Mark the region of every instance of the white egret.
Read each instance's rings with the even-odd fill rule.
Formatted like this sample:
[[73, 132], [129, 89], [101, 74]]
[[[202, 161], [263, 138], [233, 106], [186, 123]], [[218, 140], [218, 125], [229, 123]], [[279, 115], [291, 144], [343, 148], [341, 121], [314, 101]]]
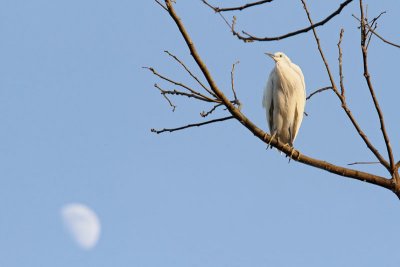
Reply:
[[293, 143], [296, 137], [302, 121], [305, 107], [306, 97], [304, 77], [302, 72], [299, 66], [291, 62], [291, 61], [283, 52], [276, 52], [275, 54], [265, 53], [275, 61], [275, 66], [271, 72], [264, 92], [262, 104], [266, 111], [267, 122], [269, 127], [272, 138], [276, 138], [280, 141], [293, 147]]

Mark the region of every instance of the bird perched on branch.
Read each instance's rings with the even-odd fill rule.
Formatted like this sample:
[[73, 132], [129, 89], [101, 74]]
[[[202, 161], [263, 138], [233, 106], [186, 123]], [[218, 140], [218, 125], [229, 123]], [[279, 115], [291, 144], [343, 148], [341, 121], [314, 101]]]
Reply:
[[276, 52], [275, 54], [265, 53], [275, 61], [275, 66], [271, 72], [264, 92], [262, 104], [266, 111], [267, 122], [269, 127], [272, 138], [276, 138], [280, 141], [293, 147], [293, 143], [296, 137], [302, 121], [305, 107], [306, 97], [304, 77], [302, 72], [299, 66], [291, 62], [291, 60], [283, 52]]

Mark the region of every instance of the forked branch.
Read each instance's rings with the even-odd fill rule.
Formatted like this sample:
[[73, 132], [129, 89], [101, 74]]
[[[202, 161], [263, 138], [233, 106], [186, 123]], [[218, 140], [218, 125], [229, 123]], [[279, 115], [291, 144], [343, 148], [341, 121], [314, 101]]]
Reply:
[[169, 104], [171, 107], [173, 112], [175, 111], [176, 107], [168, 97], [167, 94], [168, 96], [169, 92], [164, 90], [157, 85], [159, 84], [154, 84], [154, 87], [158, 89]]
[[[371, 33], [377, 37], [382, 41], [385, 43], [397, 48], [400, 48], [400, 45], [390, 41], [378, 34], [376, 30], [377, 25], [377, 21], [380, 17], [382, 15], [386, 13], [387, 12], [381, 12], [380, 14], [369, 22], [367, 23], [365, 23], [365, 25], [368, 29], [367, 34]], [[353, 14], [352, 16], [361, 24], [361, 20]], [[371, 37], [373, 35], [370, 35], [370, 39]]]
[[388, 44], [397, 48], [400, 48], [400, 45], [390, 41], [386, 39], [376, 32], [376, 30], [371, 28], [367, 23], [366, 25], [368, 28], [370, 32], [371, 32], [382, 41], [386, 43], [387, 44]]
[[[154, 68], [150, 67], [142, 67], [149, 70], [156, 76], [163, 80], [175, 85], [183, 88], [190, 92], [190, 95], [195, 98], [206, 102], [214, 102], [218, 103], [221, 102], [217, 99], [214, 99], [202, 94], [186, 85], [180, 82], [178, 82], [167, 77], [157, 72]], [[181, 95], [185, 95], [183, 92]]]
[[179, 63], [192, 78], [206, 91], [211, 95], [214, 97], [215, 97], [215, 94], [203, 84], [197, 76], [193, 74], [191, 70], [177, 57], [168, 51], [166, 49], [164, 52], [174, 59], [175, 61]]

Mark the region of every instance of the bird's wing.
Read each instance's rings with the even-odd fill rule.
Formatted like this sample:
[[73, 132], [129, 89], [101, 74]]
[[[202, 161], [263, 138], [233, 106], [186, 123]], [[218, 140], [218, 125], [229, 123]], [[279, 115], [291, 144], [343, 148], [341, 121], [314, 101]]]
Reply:
[[273, 130], [273, 111], [274, 107], [273, 98], [273, 93], [274, 87], [273, 78], [272, 78], [274, 70], [270, 73], [269, 78], [266, 87], [265, 86], [262, 102], [262, 106], [266, 109], [266, 113], [268, 125], [271, 133]]
[[291, 66], [294, 71], [299, 75], [301, 80], [302, 86], [302, 87], [305, 95], [305, 83], [304, 76], [300, 67], [297, 65], [293, 63], [292, 62]]
[[291, 64], [294, 71], [298, 74], [298, 76], [296, 80], [296, 88], [300, 89], [299, 90], [295, 90], [293, 96], [296, 101], [295, 102], [296, 104], [294, 112], [294, 118], [291, 131], [292, 143], [293, 143], [296, 137], [301, 124], [303, 118], [306, 100], [305, 83], [303, 74], [300, 68], [300, 67], [295, 64]]

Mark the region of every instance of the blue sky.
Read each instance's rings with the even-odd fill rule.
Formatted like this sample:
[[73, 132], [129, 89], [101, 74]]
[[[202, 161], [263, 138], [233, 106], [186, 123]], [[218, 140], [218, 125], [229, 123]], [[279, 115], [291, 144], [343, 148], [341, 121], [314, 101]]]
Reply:
[[[191, 100], [174, 99], [178, 109], [174, 113], [152, 85], [156, 82], [168, 87], [140, 67], [151, 66], [171, 77], [191, 83], [185, 72], [162, 52], [169, 49], [199, 74], [176, 27], [166, 13], [154, 1], [107, 1], [1, 0], [0, 29], [3, 38], [0, 44], [0, 163], [0, 266], [236, 266], [399, 266], [400, 254], [395, 253], [400, 235], [396, 230], [400, 220], [400, 201], [387, 190], [336, 176], [286, 159], [275, 151], [269, 150], [238, 123], [233, 121], [171, 134], [155, 135], [149, 129], [178, 126], [202, 120], [199, 113], [209, 107]], [[273, 63], [263, 52], [283, 51], [303, 69], [308, 92], [329, 85], [311, 33], [278, 42], [243, 44], [230, 34], [221, 19], [198, 1], [178, 1], [176, 8], [219, 86], [229, 95], [231, 63], [240, 60], [236, 70], [236, 87], [245, 114], [259, 126], [267, 129], [261, 102], [262, 91]], [[342, 165], [356, 161], [375, 161], [351, 126], [333, 93], [327, 92], [314, 97], [306, 106], [307, 114], [295, 144], [303, 153]], [[341, 26], [346, 29], [343, 44], [345, 78], [348, 103], [365, 131], [383, 154], [385, 150], [377, 120], [362, 74], [357, 25], [351, 14], [358, 14], [358, 4], [355, 0], [343, 13], [318, 31], [329, 62], [337, 78], [337, 42]], [[378, 97], [384, 112], [395, 155], [400, 156], [397, 83], [399, 51], [374, 39], [370, 48], [370, 68]], [[259, 35], [274, 35], [308, 25], [300, 1], [283, 0], [238, 14], [237, 27]], [[102, 234], [98, 245], [92, 251], [83, 251], [73, 243], [63, 227], [60, 216], [62, 205], [78, 201], [94, 209], [102, 222]], [[379, 33], [397, 42], [400, 2], [388, 1], [367, 1], [371, 16], [387, 10], [379, 25]], [[320, 19], [338, 7], [339, 1], [308, 1], [314, 20]], [[381, 166], [367, 165], [358, 168], [386, 176]], [[225, 116], [220, 110], [214, 116]]]

